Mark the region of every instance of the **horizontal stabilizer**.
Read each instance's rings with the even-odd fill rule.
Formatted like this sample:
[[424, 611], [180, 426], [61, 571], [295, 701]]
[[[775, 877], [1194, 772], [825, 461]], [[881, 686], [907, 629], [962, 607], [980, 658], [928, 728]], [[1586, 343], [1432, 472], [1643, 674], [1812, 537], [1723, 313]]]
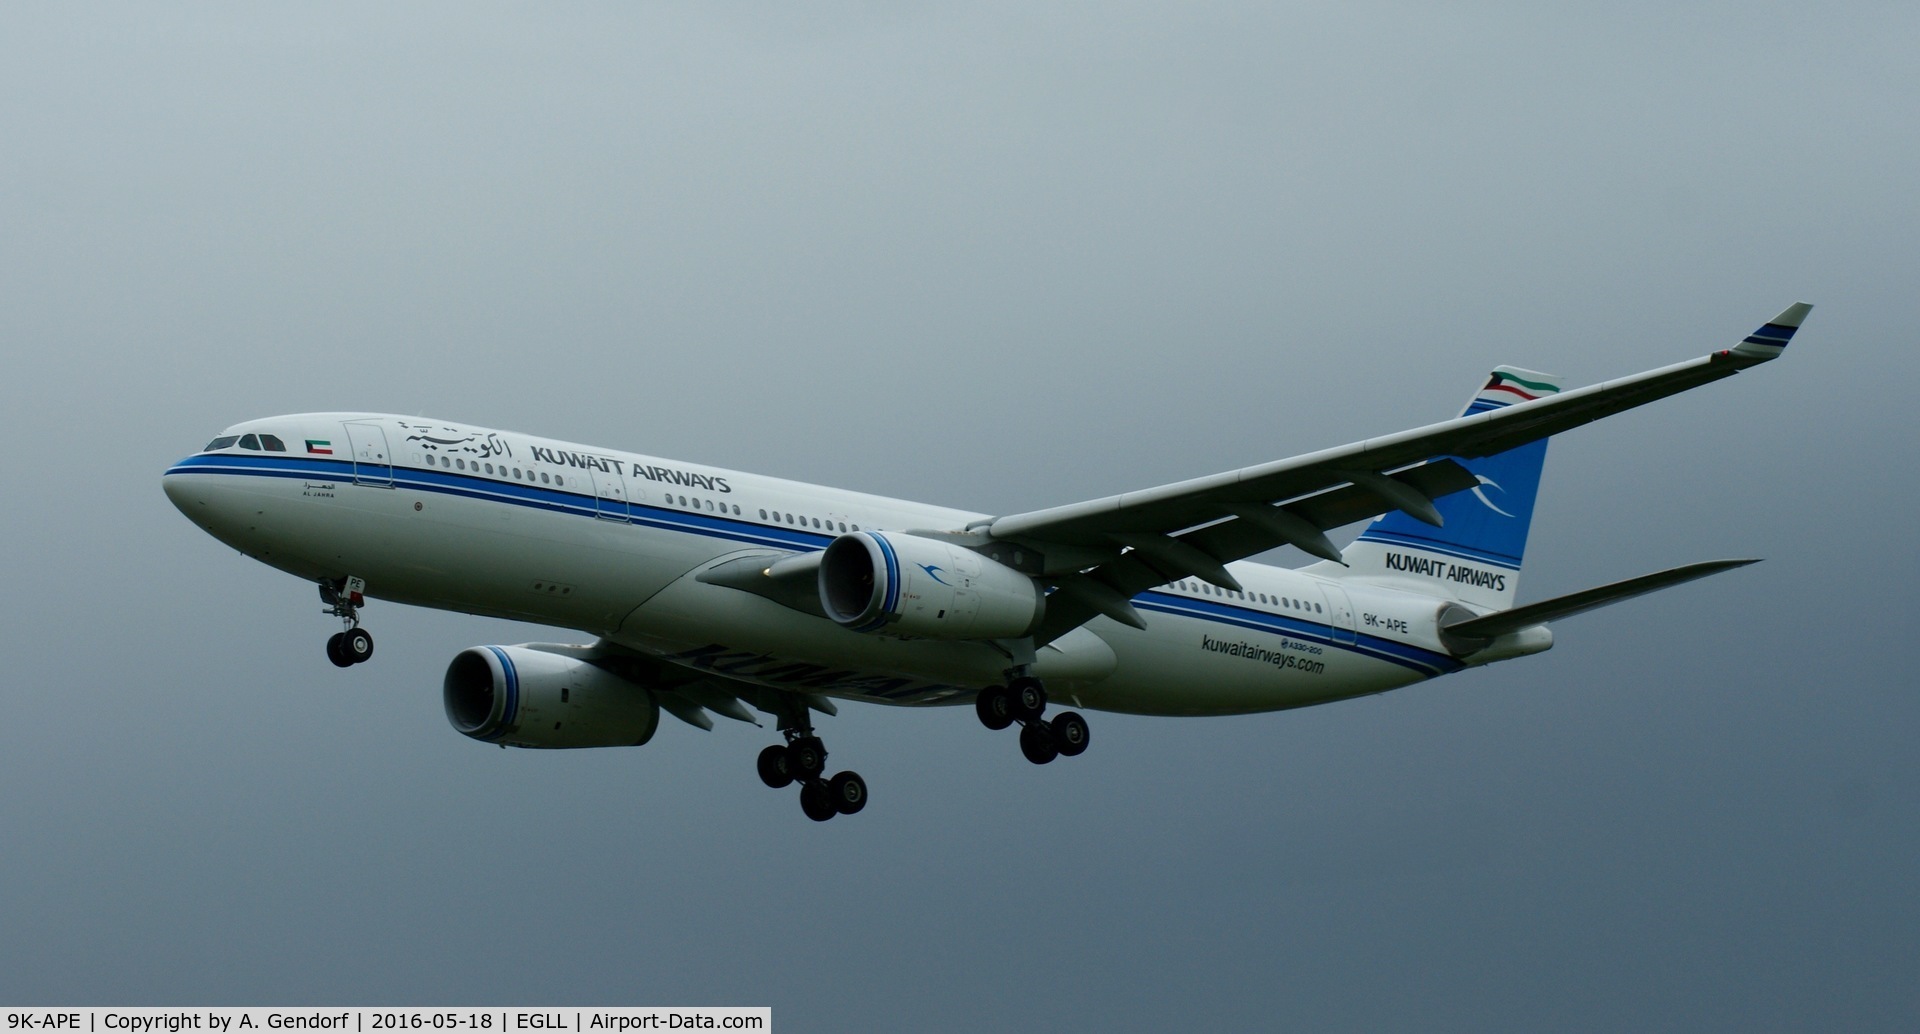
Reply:
[[1735, 559], [1695, 563], [1614, 583], [1492, 614], [1447, 624], [1443, 629], [1448, 634], [1468, 639], [1491, 639], [1525, 628], [1596, 609], [1627, 599], [1735, 568], [1755, 563], [1758, 559]]

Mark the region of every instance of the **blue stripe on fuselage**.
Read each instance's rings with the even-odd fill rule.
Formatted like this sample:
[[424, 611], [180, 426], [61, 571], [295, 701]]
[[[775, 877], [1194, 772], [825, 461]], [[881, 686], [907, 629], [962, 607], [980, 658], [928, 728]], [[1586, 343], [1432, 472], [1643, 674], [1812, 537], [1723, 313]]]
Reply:
[[[1150, 590], [1133, 598], [1135, 607], [1242, 628], [1285, 635], [1397, 664], [1430, 676], [1458, 670], [1464, 666], [1452, 656], [1361, 633], [1354, 644], [1335, 642], [1325, 625], [1258, 610]], [[597, 519], [597, 504], [593, 496], [448, 472], [394, 466], [394, 487], [524, 506]], [[832, 536], [665, 508], [632, 502], [629, 524], [799, 551], [825, 548]], [[184, 460], [168, 470], [166, 474], [203, 474], [352, 480], [353, 462], [284, 456], [199, 455]], [[892, 547], [876, 532], [887, 561], [890, 594], [898, 592], [899, 570]], [[510, 701], [517, 712], [517, 681], [508, 663]]]
[[[504, 502], [536, 509], [592, 517], [598, 517], [598, 501], [591, 495], [446, 471], [393, 466], [392, 487], [488, 501]], [[635, 502], [630, 504], [628, 523], [665, 530], [686, 531], [751, 544], [806, 551], [823, 548], [833, 536], [761, 524], [742, 519], [703, 514]], [[167, 471], [167, 475], [204, 474], [353, 481], [353, 462], [283, 456], [200, 455], [183, 460]], [[382, 490], [389, 488], [384, 479], [377, 487]]]
[[1453, 657], [1401, 642], [1357, 632], [1355, 644], [1335, 641], [1328, 625], [1256, 609], [1154, 591], [1134, 597], [1133, 604], [1140, 609], [1194, 618], [1271, 634], [1279, 634], [1397, 664], [1429, 676], [1455, 671], [1465, 666]]

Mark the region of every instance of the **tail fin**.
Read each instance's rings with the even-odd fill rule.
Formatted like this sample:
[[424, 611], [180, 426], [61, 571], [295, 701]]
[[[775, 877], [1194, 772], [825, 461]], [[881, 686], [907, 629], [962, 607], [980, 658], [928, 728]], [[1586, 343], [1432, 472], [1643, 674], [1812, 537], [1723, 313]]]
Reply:
[[[1330, 568], [1341, 577], [1389, 580], [1482, 608], [1502, 610], [1512, 606], [1548, 442], [1543, 438], [1511, 450], [1478, 459], [1454, 459], [1479, 479], [1480, 487], [1438, 498], [1434, 503], [1444, 523], [1437, 528], [1396, 509], [1377, 518], [1342, 554], [1348, 569]], [[1501, 365], [1470, 401], [1462, 415], [1471, 415], [1544, 397], [1560, 391], [1560, 380], [1554, 376]]]

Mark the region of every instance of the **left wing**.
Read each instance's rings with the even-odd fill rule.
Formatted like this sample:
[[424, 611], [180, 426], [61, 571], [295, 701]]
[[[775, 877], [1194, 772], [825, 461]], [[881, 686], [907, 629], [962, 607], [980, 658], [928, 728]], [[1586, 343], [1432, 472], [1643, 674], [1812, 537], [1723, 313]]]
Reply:
[[1812, 307], [1796, 302], [1730, 350], [1556, 395], [1297, 457], [1130, 493], [977, 522], [960, 538], [988, 555], [1055, 582], [1036, 644], [1047, 643], [1100, 613], [1139, 628], [1145, 624], [1127, 601], [1140, 591], [1186, 577], [1196, 577], [1228, 589], [1240, 589], [1223, 564], [1287, 544], [1336, 562], [1340, 556], [1322, 532], [1397, 508], [1433, 525], [1441, 522], [1431, 500], [1477, 484], [1463, 467], [1442, 457], [1481, 458], [1723, 378], [1779, 356]]
[[524, 643], [521, 648], [578, 659], [603, 669], [651, 693], [661, 709], [689, 725], [709, 731], [714, 727], [709, 711], [745, 723], [760, 725], [747, 706], [782, 719], [811, 710], [830, 715], [838, 714], [834, 703], [823, 695], [803, 690], [780, 690], [665, 662], [604, 638], [590, 645], [546, 643]]

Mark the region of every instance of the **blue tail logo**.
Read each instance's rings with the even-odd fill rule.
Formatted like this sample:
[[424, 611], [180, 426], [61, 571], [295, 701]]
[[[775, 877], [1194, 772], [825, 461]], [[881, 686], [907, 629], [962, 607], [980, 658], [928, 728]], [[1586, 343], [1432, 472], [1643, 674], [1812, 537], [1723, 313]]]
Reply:
[[[1437, 528], [1396, 509], [1376, 518], [1344, 553], [1348, 577], [1388, 577], [1426, 585], [1449, 596], [1493, 609], [1510, 605], [1521, 567], [1549, 441], [1542, 439], [1499, 454], [1472, 459], [1452, 458], [1476, 477], [1477, 486], [1434, 500], [1443, 524]], [[1557, 378], [1525, 370], [1500, 366], [1468, 404], [1463, 416], [1526, 403], [1559, 392]]]
[[1381, 516], [1360, 535], [1358, 540], [1418, 549], [1456, 559], [1517, 571], [1521, 566], [1546, 453], [1546, 438], [1506, 452], [1474, 460], [1455, 459], [1477, 477], [1478, 487], [1437, 499], [1435, 504], [1445, 524], [1436, 528], [1397, 510]]
[[1484, 493], [1484, 488], [1490, 486], [1496, 490], [1504, 493], [1504, 489], [1490, 478], [1483, 475], [1476, 475], [1481, 484], [1470, 491], [1487, 507], [1504, 516], [1514, 519], [1515, 515], [1505, 511], [1491, 501]]

